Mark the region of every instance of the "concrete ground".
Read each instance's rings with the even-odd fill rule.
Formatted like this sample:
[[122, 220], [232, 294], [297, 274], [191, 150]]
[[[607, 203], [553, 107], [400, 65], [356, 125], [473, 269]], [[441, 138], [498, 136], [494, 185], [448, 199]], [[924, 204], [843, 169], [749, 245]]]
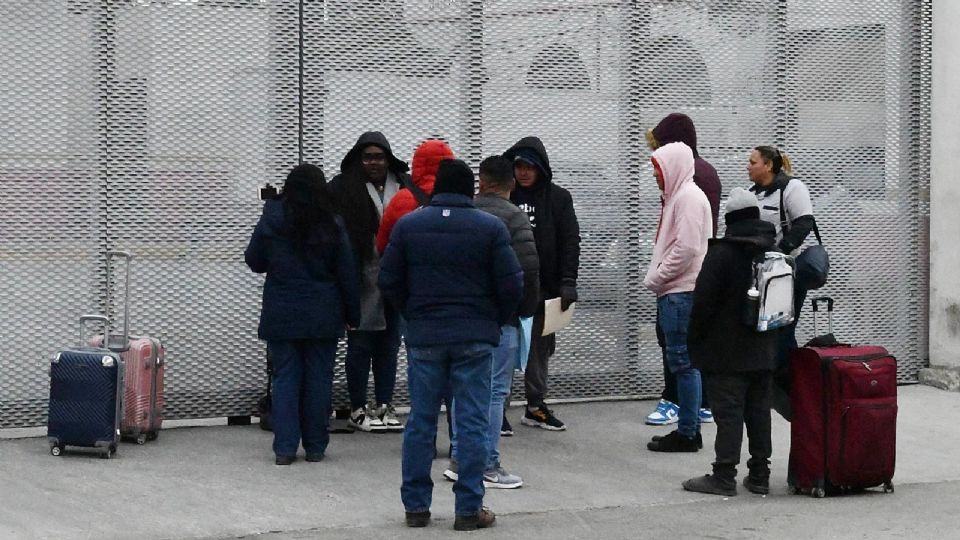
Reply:
[[[710, 538], [714, 539], [923, 538], [956, 538], [960, 529], [960, 458], [960, 395], [922, 386], [900, 387], [896, 492], [888, 495], [874, 489], [859, 495], [822, 499], [788, 494], [785, 479], [789, 425], [775, 415], [772, 494], [764, 498], [741, 490], [738, 497], [725, 498], [684, 492], [680, 481], [709, 471], [714, 425], [703, 427], [707, 450], [694, 454], [654, 454], [644, 448], [651, 435], [666, 433], [670, 428], [646, 426], [641, 422], [655, 402], [616, 402], [555, 405], [555, 412], [570, 426], [567, 432], [553, 433], [520, 426], [520, 408], [509, 412], [517, 434], [502, 441], [503, 465], [524, 477], [525, 486], [518, 490], [488, 490], [486, 504], [498, 513], [497, 527], [472, 534], [493, 538]], [[271, 435], [255, 426], [235, 427], [221, 426], [165, 429], [157, 442], [143, 446], [123, 443], [118, 459], [105, 460], [75, 452], [52, 458], [43, 438], [14, 438], [25, 432], [5, 432], [0, 443], [0, 538], [277, 539], [340, 538], [437, 538], [453, 536], [453, 486], [441, 477], [447, 459], [435, 461], [434, 523], [426, 529], [405, 529], [399, 496], [401, 435], [333, 434], [326, 461], [278, 467], [272, 464]], [[446, 449], [445, 434], [437, 444]]]

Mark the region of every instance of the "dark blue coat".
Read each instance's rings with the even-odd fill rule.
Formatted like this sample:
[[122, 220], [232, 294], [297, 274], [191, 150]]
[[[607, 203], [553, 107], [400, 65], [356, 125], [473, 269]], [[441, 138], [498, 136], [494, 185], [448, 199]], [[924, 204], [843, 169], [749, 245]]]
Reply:
[[406, 340], [408, 346], [429, 346], [468, 342], [483, 342], [496, 346], [500, 340], [500, 326], [507, 323], [518, 307], [523, 291], [523, 274], [512, 248], [508, 230], [498, 218], [475, 208], [469, 196], [443, 193], [434, 195], [429, 206], [406, 215], [395, 226], [381, 262], [379, 286], [384, 295], [401, 308], [408, 325]]
[[284, 233], [284, 205], [282, 199], [267, 201], [245, 252], [245, 262], [254, 272], [266, 274], [258, 336], [266, 340], [333, 339], [343, 336], [345, 324], [358, 325], [360, 317], [359, 288], [353, 255], [343, 224], [338, 218], [339, 240], [336, 245], [311, 243], [306, 254], [297, 254], [292, 242]]

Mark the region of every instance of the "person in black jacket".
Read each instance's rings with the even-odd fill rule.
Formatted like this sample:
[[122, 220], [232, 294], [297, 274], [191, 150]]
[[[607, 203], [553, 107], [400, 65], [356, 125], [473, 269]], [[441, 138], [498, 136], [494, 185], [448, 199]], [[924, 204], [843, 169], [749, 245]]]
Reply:
[[[392, 198], [410, 183], [407, 164], [395, 157], [385, 136], [379, 132], [367, 132], [362, 134], [341, 162], [341, 172], [330, 181], [330, 189], [335, 197], [338, 211], [344, 219], [357, 264], [361, 287], [361, 321], [357, 327], [348, 332], [345, 368], [351, 409], [348, 424], [350, 428], [367, 432], [402, 431], [403, 427], [391, 403], [395, 386], [400, 334], [399, 316], [395, 308], [385, 303], [376, 284], [380, 261], [374, 242], [384, 211]], [[368, 384], [371, 368], [373, 373], [375, 404], [367, 405]]]
[[543, 301], [560, 297], [563, 311], [577, 300], [577, 284], [580, 249], [580, 233], [571, 195], [567, 190], [554, 183], [547, 153], [540, 139], [532, 136], [523, 138], [504, 153], [503, 157], [512, 162], [517, 185], [509, 199], [527, 214], [533, 229], [540, 265], [540, 301], [534, 318], [530, 352], [525, 377], [526, 409], [521, 421], [524, 425], [555, 431], [565, 430], [565, 426], [544, 403], [548, 390], [548, 362], [557, 347], [555, 335], [542, 336], [544, 310]]
[[314, 165], [300, 164], [289, 173], [279, 198], [267, 201], [244, 255], [246, 263], [256, 273], [266, 273], [258, 336], [266, 341], [272, 361], [272, 414], [274, 436], [273, 447], [276, 465], [288, 465], [293, 462], [302, 439], [307, 461], [321, 461], [329, 441], [327, 426], [330, 413], [334, 362], [338, 340], [343, 335], [345, 325], [356, 326], [360, 320], [359, 290], [353, 256], [344, 226], [332, 210], [322, 171]]
[[522, 487], [522, 479], [518, 476], [507, 472], [501, 465], [499, 446], [505, 402], [510, 392], [514, 369], [518, 367], [520, 319], [534, 316], [540, 299], [539, 263], [533, 231], [526, 214], [508, 200], [515, 185], [512, 163], [500, 156], [491, 156], [482, 161], [479, 168], [479, 192], [474, 201], [477, 208], [498, 217], [507, 227], [511, 238], [511, 246], [520, 263], [524, 278], [522, 299], [516, 313], [501, 329], [500, 343], [494, 352], [491, 382], [492, 392], [488, 437], [490, 445], [490, 456], [484, 476], [485, 487], [510, 489]]
[[382, 259], [378, 283], [384, 295], [399, 306], [408, 324], [406, 337], [411, 410], [403, 437], [401, 498], [406, 511], [406, 525], [421, 528], [429, 523], [433, 484], [430, 477], [440, 405], [448, 386], [452, 389], [460, 471], [455, 486], [456, 530], [469, 530], [493, 525], [494, 514], [482, 506], [484, 491], [483, 475], [489, 457], [487, 441], [491, 395], [491, 368], [494, 348], [500, 344], [500, 329], [515, 316], [522, 291], [522, 271], [510, 244], [509, 232], [499, 219], [474, 207], [474, 175], [468, 166], [460, 160], [445, 160], [440, 163], [430, 205], [402, 217], [394, 227]]
[[704, 375], [712, 402], [717, 429], [713, 473], [685, 481], [682, 485], [685, 490], [728, 496], [736, 495], [736, 468], [740, 461], [743, 427], [745, 423], [749, 442], [749, 472], [742, 483], [752, 493], [765, 494], [769, 492], [769, 459], [771, 455], [771, 385], [776, 362], [778, 331], [758, 332], [746, 324], [747, 292], [753, 280], [753, 259], [757, 255], [775, 248], [776, 231], [773, 225], [760, 219], [760, 211], [756, 198], [745, 189], [735, 188], [730, 193], [725, 209], [726, 235], [711, 241], [696, 283], [689, 327], [688, 341], [692, 362]]

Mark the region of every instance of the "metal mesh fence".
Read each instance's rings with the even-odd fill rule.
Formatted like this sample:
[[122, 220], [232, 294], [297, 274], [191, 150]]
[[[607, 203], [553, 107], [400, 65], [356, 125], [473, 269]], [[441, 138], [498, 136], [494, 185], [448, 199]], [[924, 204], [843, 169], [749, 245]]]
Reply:
[[[261, 207], [254, 190], [266, 181], [278, 184], [299, 158], [316, 163], [331, 177], [361, 131], [382, 130], [402, 160], [426, 137], [442, 137], [474, 167], [483, 156], [502, 152], [523, 135], [537, 134], [546, 144], [557, 183], [571, 190], [582, 231], [580, 301], [574, 325], [560, 335], [551, 367], [551, 398], [655, 395], [662, 385], [660, 354], [653, 332], [655, 303], [640, 283], [650, 255], [660, 205], [643, 134], [668, 112], [685, 111], [697, 124], [700, 153], [718, 169], [724, 189], [750, 185], [744, 167], [751, 147], [776, 143], [792, 156], [798, 175], [808, 184], [833, 267], [826, 293], [838, 299], [834, 330], [842, 340], [885, 344], [899, 358], [901, 380], [913, 380], [926, 360], [926, 324], [930, 34], [930, 0], [678, 0], [666, 2], [581, 0], [380, 0], [376, 2], [268, 0], [6, 0], [0, 3], [0, 100], [0, 335], [0, 428], [41, 425], [45, 422], [49, 356], [77, 340], [77, 316], [105, 309], [106, 290], [116, 298], [120, 289], [107, 283], [101, 255], [108, 248], [133, 252], [132, 331], [160, 338], [168, 347], [168, 418], [247, 415], [264, 389], [264, 350], [255, 337], [262, 280], [243, 265], [242, 253]], [[346, 400], [341, 361], [335, 381], [338, 404]], [[808, 312], [797, 330], [801, 340], [814, 333]], [[405, 402], [405, 367], [401, 361], [397, 401]]]

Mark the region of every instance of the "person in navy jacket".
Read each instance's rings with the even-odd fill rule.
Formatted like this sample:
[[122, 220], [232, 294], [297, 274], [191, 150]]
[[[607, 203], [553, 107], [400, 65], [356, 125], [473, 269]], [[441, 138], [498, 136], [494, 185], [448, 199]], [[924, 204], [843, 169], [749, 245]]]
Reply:
[[403, 437], [401, 496], [408, 526], [419, 527], [429, 524], [433, 484], [430, 477], [440, 405], [448, 384], [452, 389], [456, 412], [454, 422], [458, 439], [459, 477], [454, 485], [456, 518], [454, 526], [458, 531], [492, 526], [495, 515], [482, 506], [484, 493], [483, 474], [489, 453], [487, 439], [491, 393], [491, 366], [494, 348], [500, 343], [500, 327], [513, 319], [523, 293], [523, 274], [504, 224], [496, 217], [473, 207], [474, 177], [469, 167], [461, 160], [445, 160], [440, 163], [430, 205], [405, 215], [396, 224], [381, 262], [379, 286], [383, 294], [400, 308], [407, 322], [408, 379], [411, 409]]
[[292, 464], [302, 440], [307, 462], [321, 461], [329, 441], [327, 423], [330, 415], [333, 369], [338, 339], [344, 335], [345, 328], [358, 325], [360, 318], [359, 286], [352, 250], [342, 221], [333, 213], [323, 173], [317, 166], [301, 163], [290, 172], [278, 199], [267, 201], [245, 252], [245, 263], [256, 273], [266, 273], [258, 336], [266, 341], [273, 365], [272, 381], [273, 447], [277, 465]]

